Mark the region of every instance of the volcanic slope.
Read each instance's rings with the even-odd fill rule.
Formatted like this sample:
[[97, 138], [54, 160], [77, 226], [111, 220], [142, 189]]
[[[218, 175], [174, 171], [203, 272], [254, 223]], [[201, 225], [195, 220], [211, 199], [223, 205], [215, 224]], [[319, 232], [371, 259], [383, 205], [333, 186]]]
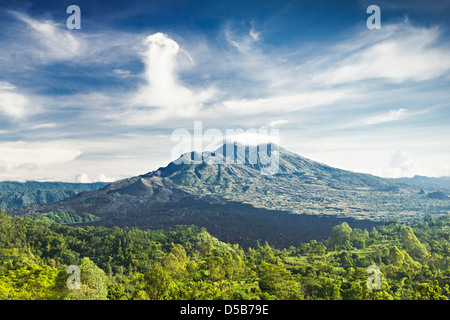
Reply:
[[56, 203], [22, 208], [11, 213], [15, 215], [38, 217], [49, 212], [67, 212], [77, 215], [94, 215], [99, 219], [85, 224], [93, 225], [147, 228], [172, 228], [177, 225], [195, 225], [203, 227], [221, 240], [250, 247], [257, 241], [268, 241], [271, 245], [282, 247], [313, 239], [320, 240], [328, 237], [331, 227], [346, 220], [353, 227], [370, 228], [384, 221], [394, 219], [401, 220], [416, 219], [427, 212], [438, 213], [446, 210], [443, 203], [441, 208], [431, 200], [419, 196], [417, 191], [399, 182], [374, 176], [334, 168], [305, 158], [273, 144], [250, 147], [237, 144], [225, 144], [213, 152], [187, 153], [167, 166], [143, 175], [114, 182], [97, 191], [83, 192], [68, 199]]

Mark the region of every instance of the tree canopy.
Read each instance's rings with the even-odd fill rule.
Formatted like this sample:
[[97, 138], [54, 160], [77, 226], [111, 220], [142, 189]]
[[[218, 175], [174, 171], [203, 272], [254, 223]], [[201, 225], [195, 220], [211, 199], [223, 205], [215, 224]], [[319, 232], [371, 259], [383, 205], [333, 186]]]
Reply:
[[[423, 221], [410, 224], [388, 223], [370, 231], [350, 228], [345, 222], [333, 228], [327, 241], [319, 242], [314, 240], [284, 249], [274, 249], [267, 242], [245, 250], [235, 244], [224, 243], [213, 237], [204, 229], [191, 226], [180, 226], [171, 230], [141, 230], [136, 228], [72, 227], [53, 222], [13, 217], [0, 212], [0, 299], [48, 300], [53, 299], [109, 299], [113, 300], [128, 299], [333, 299], [448, 299], [450, 279], [450, 215], [437, 218], [429, 217]], [[375, 265], [380, 268], [380, 289], [369, 289], [366, 284], [368, 279], [367, 266]], [[67, 285], [68, 276], [67, 269], [71, 264], [79, 267], [81, 284], [80, 289], [70, 289]]]

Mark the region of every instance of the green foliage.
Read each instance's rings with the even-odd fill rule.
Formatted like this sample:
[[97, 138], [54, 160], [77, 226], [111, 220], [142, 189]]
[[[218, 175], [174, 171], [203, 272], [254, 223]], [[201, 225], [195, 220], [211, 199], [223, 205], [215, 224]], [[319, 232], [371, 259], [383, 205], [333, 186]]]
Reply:
[[58, 271], [56, 269], [49, 266], [41, 266], [33, 265], [28, 268], [22, 268], [14, 270], [9, 270], [1, 274], [0, 275], [0, 300], [46, 300], [55, 299], [57, 295], [53, 288]]
[[407, 252], [411, 255], [416, 258], [423, 258], [428, 254], [427, 250], [420, 242], [414, 234], [413, 230], [409, 227], [404, 225], [401, 229], [401, 238]]
[[[442, 293], [442, 289], [439, 285], [438, 281], [434, 281], [433, 283], [420, 283], [417, 287], [415, 291], [416, 297], [415, 295], [415, 299], [420, 300], [450, 300], [447, 296]], [[448, 296], [449, 290], [448, 285], [446, 285], [445, 289]]]
[[273, 264], [268, 263], [263, 261], [258, 268], [259, 284], [260, 289], [265, 293], [261, 297], [267, 299], [295, 299], [300, 297], [299, 294], [300, 286], [298, 282], [294, 281], [291, 275], [290, 271], [286, 270], [284, 266]]
[[52, 182], [46, 182], [28, 181], [24, 183], [18, 182], [0, 182], [0, 210], [10, 209], [13, 210], [21, 207], [55, 202], [63, 200], [78, 193], [85, 191], [97, 190], [108, 184], [102, 182], [92, 183], [74, 183]]
[[36, 220], [42, 220], [48, 222], [54, 222], [62, 224], [85, 223], [99, 220], [100, 218], [94, 215], [90, 214], [78, 214], [74, 212], [59, 209], [59, 210], [52, 211], [43, 213], [34, 213], [29, 217]]
[[[190, 226], [181, 226], [171, 230], [140, 230], [135, 228], [73, 227], [25, 218], [12, 217], [0, 212], [0, 299], [96, 299], [126, 300], [159, 299], [331, 299], [335, 300], [346, 299], [430, 299], [437, 300], [448, 299], [450, 279], [450, 215], [430, 218], [406, 226], [395, 222], [386, 224], [368, 232], [342, 224], [335, 227], [326, 242], [319, 242], [314, 240], [281, 250], [273, 248], [267, 243], [244, 251], [240, 246], [220, 242], [203, 229]], [[68, 275], [66, 271], [68, 265], [79, 265], [81, 273], [81, 289], [67, 289]], [[377, 265], [381, 272], [380, 289], [369, 289], [366, 284], [370, 275], [366, 271], [369, 265]]]
[[332, 248], [339, 248], [350, 249], [351, 247], [350, 242], [350, 238], [352, 234], [352, 230], [348, 223], [344, 222], [341, 224], [333, 227], [331, 233], [331, 235], [328, 241], [329, 246]]
[[144, 277], [145, 281], [145, 290], [149, 299], [154, 300], [162, 300], [169, 299], [172, 292], [176, 290], [176, 286], [173, 280], [168, 273], [158, 262], [151, 265]]
[[101, 269], [93, 262], [87, 257], [84, 257], [81, 261], [80, 267], [81, 284], [79, 289], [74, 289], [68, 290], [67, 294], [64, 295], [64, 299], [69, 300], [107, 300], [107, 278], [104, 271]]

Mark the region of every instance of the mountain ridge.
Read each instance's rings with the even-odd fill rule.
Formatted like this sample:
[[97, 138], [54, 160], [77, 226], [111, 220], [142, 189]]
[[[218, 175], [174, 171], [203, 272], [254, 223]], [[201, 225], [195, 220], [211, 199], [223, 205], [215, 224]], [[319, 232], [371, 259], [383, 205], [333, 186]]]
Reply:
[[108, 184], [103, 182], [87, 183], [52, 182], [26, 181], [27, 182], [5, 181], [0, 181], [0, 210], [9, 209], [17, 209], [21, 207], [39, 204], [43, 204], [60, 201], [83, 191], [100, 189]]
[[[229, 154], [230, 150], [243, 147], [235, 144], [229, 149], [225, 144], [214, 151], [200, 153], [188, 152], [166, 166], [142, 175], [116, 181], [96, 191], [86, 191], [57, 203], [18, 209], [10, 214], [37, 217], [42, 214], [60, 210], [82, 216], [81, 221], [91, 221], [83, 217], [97, 216], [99, 220], [88, 222], [82, 225], [135, 226], [143, 228], [170, 228], [178, 224], [192, 224], [203, 227], [220, 239], [243, 244], [251, 244], [258, 240], [269, 239], [273, 243], [287, 244], [285, 238], [291, 239], [292, 243], [300, 240], [302, 233], [311, 239], [323, 237], [331, 229], [331, 219], [336, 225], [345, 218], [370, 227], [388, 220], [412, 220], [420, 218], [427, 214], [441, 214], [449, 211], [445, 204], [436, 205], [436, 201], [419, 196], [417, 191], [403, 183], [375, 176], [334, 168], [297, 155], [273, 144], [262, 146], [268, 152], [260, 154], [258, 147], [244, 147], [245, 153]], [[278, 165], [278, 172], [263, 172], [265, 166], [270, 166], [267, 156]], [[323, 224], [323, 230], [315, 227]]]

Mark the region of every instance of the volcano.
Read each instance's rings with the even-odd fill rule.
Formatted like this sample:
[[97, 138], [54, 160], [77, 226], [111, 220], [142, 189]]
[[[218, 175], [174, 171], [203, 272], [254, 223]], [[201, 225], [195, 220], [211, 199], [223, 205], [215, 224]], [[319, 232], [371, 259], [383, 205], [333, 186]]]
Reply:
[[257, 241], [267, 241], [273, 246], [284, 247], [313, 239], [318, 240], [328, 238], [332, 226], [347, 221], [351, 227], [370, 228], [390, 220], [409, 220], [423, 214], [423, 206], [417, 209], [410, 204], [413, 197], [418, 197], [418, 191], [404, 183], [367, 174], [338, 169], [303, 157], [274, 144], [254, 146], [244, 146], [237, 143], [225, 144], [214, 151], [185, 153], [166, 166], [142, 175], [114, 182], [99, 190], [82, 192], [65, 200], [54, 203], [21, 208], [9, 213], [15, 215], [37, 217], [45, 213], [63, 211], [80, 216], [93, 215], [99, 219], [81, 225], [132, 227], [157, 229], [173, 228], [179, 225], [194, 225], [205, 228], [220, 240], [245, 246], [254, 246]]

